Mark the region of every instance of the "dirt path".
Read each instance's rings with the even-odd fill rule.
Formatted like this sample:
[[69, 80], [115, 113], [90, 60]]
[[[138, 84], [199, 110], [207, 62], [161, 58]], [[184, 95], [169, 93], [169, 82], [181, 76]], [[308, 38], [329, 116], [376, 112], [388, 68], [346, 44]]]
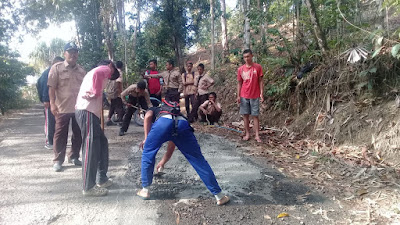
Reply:
[[[244, 150], [232, 141], [213, 135], [197, 134], [203, 153], [213, 169], [223, 190], [232, 197], [232, 203], [222, 207], [217, 207], [214, 200], [191, 167], [180, 152], [176, 151], [171, 160], [166, 166], [165, 175], [156, 179], [152, 187], [152, 200], [144, 201], [135, 196], [135, 191], [140, 185], [140, 161], [141, 153], [136, 145], [142, 137], [142, 128], [132, 125], [124, 137], [117, 136], [118, 127], [107, 127], [106, 131], [110, 145], [110, 167], [109, 174], [116, 182], [111, 188], [108, 196], [101, 198], [84, 198], [81, 193], [81, 169], [68, 164], [63, 172], [55, 173], [52, 169], [52, 151], [43, 148], [42, 113], [40, 106], [23, 113], [17, 113], [0, 123], [0, 176], [2, 180], [0, 187], [2, 196], [0, 202], [0, 224], [178, 224], [328, 224], [348, 224], [348, 215], [339, 203], [310, 189], [299, 180], [289, 179], [271, 165], [267, 165], [264, 159], [248, 156]], [[289, 213], [289, 217], [278, 219], [277, 215], [283, 212]], [[158, 159], [166, 151], [163, 147], [158, 155]]]

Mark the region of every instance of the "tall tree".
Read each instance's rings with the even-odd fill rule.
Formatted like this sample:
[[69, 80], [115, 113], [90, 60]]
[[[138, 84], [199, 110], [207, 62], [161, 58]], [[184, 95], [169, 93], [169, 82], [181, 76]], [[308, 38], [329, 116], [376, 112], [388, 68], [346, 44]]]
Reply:
[[214, 71], [215, 69], [215, 42], [214, 44], [215, 37], [214, 39], [215, 33], [215, 25], [214, 27], [215, 22], [214, 5], [214, 0], [210, 0], [210, 8], [211, 32], [211, 66], [211, 70]]
[[132, 54], [131, 56], [133, 61], [136, 61], [137, 46], [138, 38], [138, 34], [140, 31], [140, 25], [141, 27], [140, 20], [140, 14], [142, 6], [142, 1], [140, 0], [136, 0], [134, 6], [133, 5], [135, 13], [133, 14], [131, 18], [134, 20], [133, 30], [132, 39]]
[[103, 30], [105, 38], [105, 42], [107, 49], [108, 57], [110, 60], [114, 60], [114, 26], [115, 12], [114, 10], [115, 8], [113, 4], [112, 0], [102, 0], [101, 3], [101, 8], [100, 15], [102, 19]]
[[311, 21], [313, 28], [314, 33], [317, 40], [317, 44], [320, 49], [321, 49], [322, 53], [326, 53], [328, 49], [326, 38], [324, 33], [320, 25], [318, 16], [316, 10], [313, 0], [305, 0], [309, 13]]
[[10, 40], [18, 29], [19, 19], [16, 15], [15, 1], [11, 0], [0, 0], [0, 21], [0, 111], [2, 115], [8, 110], [18, 105], [22, 95], [21, 92], [21, 88], [25, 83], [27, 74], [33, 74], [33, 70], [17, 59], [20, 56], [16, 53], [11, 51], [8, 47]]
[[244, 49], [250, 49], [250, 20], [249, 16], [250, 8], [250, 0], [242, 0], [242, 12], [244, 16]]
[[221, 8], [221, 14], [220, 18], [221, 24], [221, 39], [223, 51], [223, 57], [225, 62], [227, 61], [229, 53], [228, 35], [227, 26], [226, 9], [226, 5], [225, 0], [220, 0]]
[[301, 30], [300, 25], [301, 27], [300, 20], [301, 10], [302, 0], [294, 0], [295, 2], [295, 36], [296, 54], [297, 58], [301, 59], [300, 58], [301, 52]]

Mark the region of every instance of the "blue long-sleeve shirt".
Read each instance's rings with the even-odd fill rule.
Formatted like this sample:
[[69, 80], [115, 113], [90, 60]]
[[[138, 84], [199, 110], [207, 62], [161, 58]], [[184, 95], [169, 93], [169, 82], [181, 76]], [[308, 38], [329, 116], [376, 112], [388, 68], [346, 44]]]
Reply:
[[46, 102], [50, 102], [49, 95], [49, 89], [47, 85], [49, 72], [50, 71], [50, 67], [44, 71], [41, 76], [38, 80], [36, 85], [39, 97], [39, 99], [42, 103]]

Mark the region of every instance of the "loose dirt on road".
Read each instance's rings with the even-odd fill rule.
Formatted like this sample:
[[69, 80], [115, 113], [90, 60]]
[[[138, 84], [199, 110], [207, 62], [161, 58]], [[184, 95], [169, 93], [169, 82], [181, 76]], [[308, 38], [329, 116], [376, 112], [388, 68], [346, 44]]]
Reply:
[[[132, 124], [125, 136], [118, 137], [118, 126], [106, 127], [106, 134], [109, 140], [110, 158], [109, 176], [115, 180], [108, 196], [99, 198], [83, 197], [81, 191], [81, 169], [66, 163], [64, 171], [59, 173], [54, 172], [52, 168], [52, 151], [44, 149], [43, 114], [39, 106], [24, 112], [20, 112], [3, 119], [0, 125], [0, 176], [2, 180], [0, 187], [1, 194], [0, 207], [0, 224], [350, 224], [352, 220], [348, 207], [333, 197], [322, 194], [309, 187], [301, 180], [288, 177], [272, 164], [267, 164], [265, 158], [252, 156], [239, 144], [228, 139], [215, 135], [200, 133], [196, 134], [203, 153], [213, 169], [218, 181], [224, 192], [231, 196], [231, 202], [225, 206], [219, 207], [215, 205], [215, 200], [205, 187], [193, 169], [180, 152], [176, 151], [165, 169], [166, 174], [161, 177], [156, 177], [151, 188], [151, 200], [144, 201], [134, 194], [140, 186], [140, 166], [141, 152], [138, 147], [138, 143], [143, 137], [143, 129]], [[164, 145], [157, 157], [158, 161], [166, 150]], [[287, 213], [287, 217], [277, 218], [280, 213]]]

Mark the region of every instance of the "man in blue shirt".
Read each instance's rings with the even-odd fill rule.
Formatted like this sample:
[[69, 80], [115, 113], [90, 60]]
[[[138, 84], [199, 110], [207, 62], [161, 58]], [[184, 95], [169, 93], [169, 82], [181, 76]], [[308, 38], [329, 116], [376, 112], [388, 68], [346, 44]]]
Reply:
[[[53, 149], [53, 140], [55, 129], [55, 120], [54, 116], [51, 111], [50, 108], [49, 89], [47, 85], [48, 77], [51, 66], [50, 67], [46, 69], [38, 80], [36, 85], [39, 98], [39, 100], [43, 103], [44, 107], [45, 124], [44, 127], [45, 135], [46, 139], [45, 144], [45, 148], [51, 150]], [[58, 56], [53, 59], [52, 64], [52, 65], [58, 62], [61, 62], [65, 60], [61, 57]]]

